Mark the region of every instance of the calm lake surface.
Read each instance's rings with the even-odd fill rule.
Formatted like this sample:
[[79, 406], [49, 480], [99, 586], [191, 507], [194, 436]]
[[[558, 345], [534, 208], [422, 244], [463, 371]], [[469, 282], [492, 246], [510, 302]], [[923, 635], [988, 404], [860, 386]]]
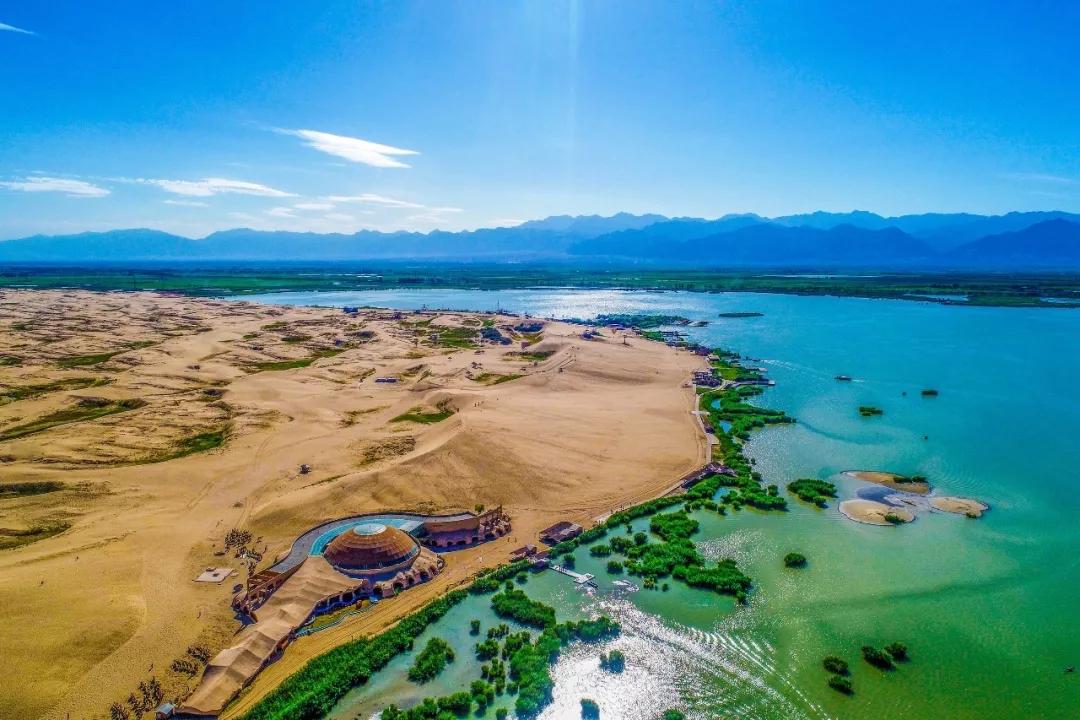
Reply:
[[[501, 310], [560, 318], [588, 318], [600, 313], [662, 313], [709, 321], [709, 327], [686, 329], [694, 339], [756, 357], [777, 383], [756, 401], [792, 414], [799, 423], [756, 432], [747, 449], [767, 481], [783, 485], [798, 477], [829, 478], [846, 498], [865, 485], [837, 474], [848, 469], [872, 469], [926, 475], [939, 493], [981, 499], [993, 508], [978, 521], [940, 513], [924, 515], [908, 526], [883, 528], [849, 522], [832, 506], [822, 510], [792, 500], [790, 513], [729, 512], [726, 518], [699, 512], [701, 550], [710, 560], [733, 556], [755, 581], [748, 606], [673, 583], [669, 593], [615, 587], [600, 561], [578, 550], [578, 570], [596, 573], [600, 586], [591, 596], [574, 590], [569, 579], [550, 572], [531, 577], [526, 590], [556, 607], [562, 620], [606, 612], [624, 624], [621, 638], [601, 646], [574, 646], [554, 666], [555, 701], [542, 716], [547, 720], [578, 717], [581, 697], [596, 699], [604, 717], [650, 720], [672, 705], [694, 718], [1080, 718], [1080, 675], [1065, 675], [1065, 666], [1080, 665], [1080, 497], [1077, 490], [1080, 431], [1080, 312], [1071, 310], [970, 308], [904, 301], [770, 295], [549, 290], [505, 291], [391, 291], [277, 294], [237, 298], [269, 303]], [[419, 688], [403, 678], [412, 657], [400, 657], [378, 677], [343, 700], [333, 717], [367, 719], [387, 704], [457, 691], [479, 676], [467, 620], [480, 617], [485, 629], [496, 622], [487, 597], [470, 598], [420, 640], [436, 634], [454, 644], [459, 659], [438, 680]], [[890, 674], [873, 670], [858, 657], [862, 644], [880, 646], [895, 640], [906, 642], [913, 660]], [[829, 653], [844, 656], [852, 665], [855, 696], [846, 698], [827, 688], [820, 658]], [[599, 670], [598, 655], [614, 647], [627, 653], [627, 672], [617, 676]], [[805, 571], [784, 570], [780, 558], [796, 550], [810, 559]], [[764, 312], [764, 318], [719, 319], [718, 312]], [[882, 417], [860, 418], [859, 405], [881, 407]], [[934, 399], [919, 396], [924, 387], [941, 391]], [[837, 374], [851, 375], [853, 383], [834, 381]]]

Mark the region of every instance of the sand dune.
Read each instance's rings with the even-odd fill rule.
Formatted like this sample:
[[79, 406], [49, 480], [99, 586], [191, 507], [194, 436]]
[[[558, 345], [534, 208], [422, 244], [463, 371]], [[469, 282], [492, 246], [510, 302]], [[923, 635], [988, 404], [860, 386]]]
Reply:
[[[537, 530], [559, 518], [586, 522], [616, 506], [649, 498], [701, 463], [705, 444], [690, 413], [694, 395], [681, 385], [700, 360], [639, 338], [588, 342], [572, 326], [550, 323], [538, 348], [555, 352], [536, 364], [507, 354], [520, 346], [488, 347], [484, 353], [435, 346], [430, 333], [479, 326], [478, 317], [462, 314], [427, 316], [370, 311], [357, 318], [322, 308], [283, 308], [142, 293], [4, 291], [0, 298], [0, 379], [0, 393], [75, 377], [101, 379], [94, 387], [46, 392], [0, 403], [0, 433], [85, 411], [86, 398], [145, 403], [97, 418], [60, 424], [0, 442], [0, 483], [62, 481], [62, 490], [0, 500], [0, 529], [63, 528], [58, 534], [0, 553], [0, 654], [14, 659], [0, 688], [0, 718], [100, 717], [153, 675], [163, 682], [168, 697], [183, 696], [196, 681], [168, 668], [194, 644], [214, 652], [226, 646], [238, 626], [228, 606], [234, 578], [219, 585], [192, 582], [206, 566], [241, 567], [231, 555], [215, 556], [228, 529], [245, 528], [267, 549], [261, 569], [307, 528], [333, 518], [377, 510], [446, 511], [503, 504], [514, 520], [511, 539], [461, 552], [444, 575], [331, 630], [297, 641], [240, 700], [248, 703], [311, 656], [350, 636], [379, 628], [535, 537]], [[452, 406], [456, 414], [435, 424], [392, 421], [406, 412]], [[515, 318], [491, 318], [508, 333]], [[396, 384], [373, 383], [386, 375], [399, 378]], [[206, 450], [220, 432], [228, 440]], [[524, 377], [494, 384], [510, 372]]]

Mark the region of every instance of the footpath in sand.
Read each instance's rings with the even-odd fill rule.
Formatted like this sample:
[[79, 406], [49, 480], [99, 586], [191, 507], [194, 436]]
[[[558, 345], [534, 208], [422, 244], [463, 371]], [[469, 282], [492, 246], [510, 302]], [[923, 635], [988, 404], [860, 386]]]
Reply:
[[[316, 655], [352, 637], [377, 631], [537, 537], [538, 530], [562, 518], [585, 524], [609, 510], [652, 497], [701, 464], [705, 444], [693, 415], [694, 393], [683, 384], [700, 359], [636, 337], [583, 341], [578, 327], [548, 322], [541, 336], [513, 331], [520, 318], [469, 314], [422, 314], [279, 307], [142, 293], [3, 291], [0, 298], [0, 654], [8, 660], [0, 690], [0, 718], [107, 717], [110, 703], [124, 701], [141, 683], [156, 677], [168, 699], [184, 698], [199, 678], [183, 669], [189, 647], [214, 653], [228, 646], [239, 626], [229, 606], [233, 585], [244, 581], [242, 562], [223, 550], [225, 534], [236, 527], [250, 532], [264, 569], [304, 531], [329, 519], [377, 511], [439, 513], [502, 505], [513, 520], [512, 536], [453, 554], [445, 573], [331, 629], [298, 640], [262, 674], [229, 712], [234, 714]], [[459, 346], [487, 323], [515, 341], [511, 346], [486, 345], [483, 355]], [[239, 571], [219, 584], [193, 581], [210, 566]], [[437, 423], [394, 419], [409, 413], [429, 416], [452, 413]], [[374, 383], [376, 377], [395, 377], [397, 383]]]

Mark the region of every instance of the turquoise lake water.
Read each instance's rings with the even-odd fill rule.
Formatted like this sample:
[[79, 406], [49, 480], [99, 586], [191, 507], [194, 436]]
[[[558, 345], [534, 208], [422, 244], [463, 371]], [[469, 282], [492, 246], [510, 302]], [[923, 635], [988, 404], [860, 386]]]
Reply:
[[[712, 294], [552, 290], [528, 291], [393, 291], [275, 294], [243, 298], [272, 303], [516, 311], [549, 317], [592, 317], [599, 313], [671, 313], [710, 322], [705, 328], [686, 328], [692, 338], [751, 356], [777, 382], [756, 401], [794, 415], [798, 423], [757, 432], [747, 449], [767, 481], [783, 485], [798, 477], [830, 478], [847, 498], [863, 485], [838, 473], [859, 468], [926, 475], [939, 493], [981, 499], [993, 508], [979, 521], [935, 512], [903, 527], [878, 528], [848, 521], [832, 506], [823, 510], [792, 501], [789, 513], [734, 512], [723, 518], [701, 512], [700, 549], [709, 558], [735, 557], [756, 584], [748, 606], [673, 583], [670, 593], [619, 589], [600, 561], [578, 551], [578, 570], [596, 573], [601, 585], [591, 596], [574, 590], [570, 579], [550, 573], [533, 577], [527, 586], [533, 596], [553, 604], [564, 619], [606, 612], [623, 623], [623, 636], [603, 646], [574, 646], [557, 662], [555, 701], [542, 716], [546, 720], [576, 717], [581, 696], [599, 701], [603, 717], [650, 720], [666, 707], [679, 707], [691, 718], [1080, 718], [1080, 676], [1064, 674], [1065, 666], [1080, 665], [1080, 441], [1080, 313], [1075, 310], [970, 308], [920, 302], [732, 293]], [[468, 618], [494, 622], [486, 598], [471, 598], [430, 632], [458, 644], [458, 661], [441, 678], [420, 689], [404, 679], [407, 656], [341, 702], [334, 717], [370, 717], [384, 705], [457, 690], [479, 675], [471, 658]], [[858, 658], [860, 645], [905, 641], [913, 660], [891, 674], [873, 670]], [[840, 654], [851, 662], [856, 693], [850, 699], [827, 689], [820, 661], [824, 654]], [[615, 676], [598, 669], [598, 653], [614, 646], [627, 653], [627, 672]], [[779, 558], [796, 549], [810, 559], [805, 571], [784, 570]], [[763, 312], [763, 318], [718, 319], [718, 312]], [[882, 417], [860, 418], [859, 405], [882, 407]], [[938, 389], [939, 397], [921, 397], [924, 388]]]

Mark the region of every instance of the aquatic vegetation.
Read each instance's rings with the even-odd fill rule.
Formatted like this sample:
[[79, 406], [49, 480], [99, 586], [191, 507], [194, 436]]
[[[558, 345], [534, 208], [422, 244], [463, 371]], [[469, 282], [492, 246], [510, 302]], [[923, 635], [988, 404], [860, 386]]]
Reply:
[[600, 667], [605, 670], [615, 673], [622, 673], [625, 667], [625, 654], [617, 650], [613, 650], [609, 653], [603, 653], [600, 657]]
[[921, 395], [925, 397], [938, 396], [939, 392], [935, 389], [925, 389], [921, 391]]
[[147, 404], [142, 399], [129, 399], [114, 401], [101, 398], [81, 398], [74, 406], [45, 415], [31, 422], [8, 428], [0, 433], [0, 441], [15, 439], [47, 430], [58, 426], [94, 420], [110, 415], [140, 408]]
[[666, 709], [662, 717], [662, 720], [685, 720], [685, 715], [680, 711], [676, 709]]
[[853, 694], [853, 685], [850, 678], [839, 675], [831, 675], [827, 682], [829, 687], [842, 693], [848, 695]]
[[470, 635], [478, 635], [480, 631], [481, 621], [478, 619], [474, 619], [470, 621]]
[[850, 671], [847, 661], [835, 655], [830, 655], [823, 658], [823, 666], [826, 671], [836, 675], [848, 675]]
[[883, 415], [883, 410], [879, 408], [871, 406], [860, 406], [859, 411], [860, 415], [864, 417], [870, 417]]
[[554, 609], [544, 604], [529, 598], [525, 592], [508, 586], [501, 592], [492, 597], [492, 608], [498, 616], [513, 620], [524, 625], [545, 629], [553, 627], [556, 623]]
[[733, 560], [725, 559], [712, 568], [706, 567], [705, 561], [689, 538], [699, 530], [699, 523], [683, 509], [672, 513], [655, 515], [650, 522], [650, 531], [661, 538], [664, 542], [636, 546], [629, 551], [626, 568], [629, 573], [654, 580], [669, 576], [679, 579], [691, 586], [709, 589], [717, 593], [734, 595], [740, 600], [744, 599], [751, 584], [750, 578], [741, 571]]
[[591, 556], [598, 557], [606, 557], [612, 555], [612, 548], [610, 545], [601, 544], [592, 546], [589, 550]]
[[813, 478], [800, 478], [788, 484], [787, 489], [802, 500], [823, 507], [827, 506], [827, 498], [837, 497], [837, 489], [833, 483]]
[[418, 683], [425, 683], [435, 678], [445, 667], [455, 659], [454, 653], [448, 643], [440, 638], [436, 637], [430, 639], [424, 648], [417, 656], [413, 664], [408, 671], [407, 676], [409, 680]]
[[497, 639], [489, 638], [475, 645], [475, 651], [478, 659], [483, 660], [488, 660], [498, 656], [500, 645]]
[[907, 648], [905, 644], [900, 642], [894, 642], [884, 646], [884, 651], [890, 655], [894, 660], [901, 661], [908, 659]]
[[893, 670], [895, 666], [890, 655], [869, 645], [865, 645], [860, 649], [864, 660], [873, 666], [883, 670]]
[[623, 563], [616, 560], [612, 560], [607, 562], [606, 568], [607, 572], [611, 574], [622, 574], [624, 570]]
[[600, 712], [598, 704], [590, 699], [584, 698], [580, 700], [581, 708], [581, 717], [585, 720], [597, 720], [600, 716]]
[[784, 555], [783, 562], [786, 568], [801, 568], [807, 566], [807, 560], [805, 556], [796, 552], [791, 552]]

